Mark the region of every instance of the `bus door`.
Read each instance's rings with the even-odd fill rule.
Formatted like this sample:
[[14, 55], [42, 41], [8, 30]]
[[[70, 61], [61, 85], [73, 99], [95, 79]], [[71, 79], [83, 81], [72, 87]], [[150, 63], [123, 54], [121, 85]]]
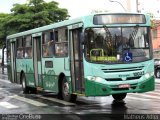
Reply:
[[84, 76], [83, 61], [83, 50], [81, 42], [81, 37], [80, 37], [82, 32], [82, 28], [78, 28], [70, 30], [69, 35], [70, 33], [70, 50], [71, 48], [70, 58], [71, 74], [73, 90], [73, 92], [82, 93], [83, 93], [84, 89]]
[[11, 62], [10, 61], [11, 67], [11, 82], [14, 82], [12, 83], [16, 82], [16, 48], [15, 44], [16, 46], [14, 39], [13, 42], [12, 40], [10, 44], [11, 46], [10, 45], [11, 49], [10, 56], [11, 54], [10, 58]]
[[35, 85], [37, 87], [42, 87], [42, 83], [41, 72], [42, 71], [41, 68], [41, 33], [37, 33], [32, 35], [33, 39], [33, 55], [34, 67], [34, 71]]

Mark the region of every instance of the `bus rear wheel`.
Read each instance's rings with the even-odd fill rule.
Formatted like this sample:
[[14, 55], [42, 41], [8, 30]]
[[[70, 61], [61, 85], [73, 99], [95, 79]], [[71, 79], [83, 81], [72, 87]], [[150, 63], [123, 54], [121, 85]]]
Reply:
[[29, 93], [29, 89], [26, 84], [26, 78], [24, 73], [23, 73], [21, 78], [22, 84], [22, 89], [24, 94], [28, 94]]
[[62, 88], [62, 99], [69, 102], [75, 102], [77, 97], [77, 95], [71, 94], [69, 92], [69, 85], [66, 79], [66, 77], [63, 77], [62, 81], [62, 85], [61, 90]]
[[115, 100], [119, 101], [124, 99], [126, 97], [127, 93], [121, 93], [119, 94], [113, 94], [112, 96], [114, 99]]

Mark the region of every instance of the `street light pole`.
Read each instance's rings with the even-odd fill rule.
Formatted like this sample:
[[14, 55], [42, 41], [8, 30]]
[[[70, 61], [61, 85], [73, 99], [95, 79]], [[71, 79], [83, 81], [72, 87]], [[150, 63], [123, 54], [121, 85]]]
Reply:
[[139, 13], [138, 6], [139, 5], [138, 0], [136, 0], [136, 7], [137, 13]]
[[121, 3], [117, 1], [112, 0], [108, 0], [111, 2], [115, 2], [119, 4], [120, 6], [121, 4], [121, 6], [124, 10], [126, 13], [127, 11]]

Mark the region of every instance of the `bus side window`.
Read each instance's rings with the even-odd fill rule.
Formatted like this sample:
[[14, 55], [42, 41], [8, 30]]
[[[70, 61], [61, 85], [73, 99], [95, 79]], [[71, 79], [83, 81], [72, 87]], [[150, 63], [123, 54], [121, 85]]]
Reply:
[[32, 48], [26, 48], [25, 53], [25, 58], [32, 58]]
[[24, 47], [23, 42], [23, 38], [18, 38], [16, 39], [17, 45], [17, 52], [16, 56], [18, 59], [23, 58], [24, 54], [23, 56], [24, 53], [24, 50], [23, 45]]
[[56, 31], [58, 30], [54, 31], [54, 39], [57, 43], [58, 41], [58, 31]]
[[60, 57], [62, 56], [65, 57], [63, 56], [68, 56], [68, 43], [67, 42], [63, 42], [61, 43], [56, 43], [55, 46], [55, 55]]
[[54, 35], [53, 31], [46, 31], [48, 32], [43, 33], [43, 38], [42, 45], [43, 43], [42, 48], [43, 57], [53, 57], [54, 51], [55, 50], [54, 46], [55, 40], [54, 39]]
[[32, 37], [30, 36], [26, 36], [25, 39], [25, 52], [24, 57], [27, 58], [32, 58]]
[[55, 35], [56, 42], [55, 45], [55, 55], [58, 57], [64, 57], [68, 56], [68, 30], [65, 26], [64, 28], [60, 28], [55, 31], [56, 34]]

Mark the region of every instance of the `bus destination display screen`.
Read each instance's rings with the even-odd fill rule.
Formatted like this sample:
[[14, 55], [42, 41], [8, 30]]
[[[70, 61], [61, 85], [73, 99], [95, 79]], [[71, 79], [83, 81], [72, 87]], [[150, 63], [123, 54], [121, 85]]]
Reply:
[[93, 19], [93, 23], [96, 25], [112, 24], [145, 24], [146, 22], [145, 16], [140, 14], [115, 14], [109, 15], [111, 14], [105, 15], [101, 14], [103, 15], [95, 15]]

